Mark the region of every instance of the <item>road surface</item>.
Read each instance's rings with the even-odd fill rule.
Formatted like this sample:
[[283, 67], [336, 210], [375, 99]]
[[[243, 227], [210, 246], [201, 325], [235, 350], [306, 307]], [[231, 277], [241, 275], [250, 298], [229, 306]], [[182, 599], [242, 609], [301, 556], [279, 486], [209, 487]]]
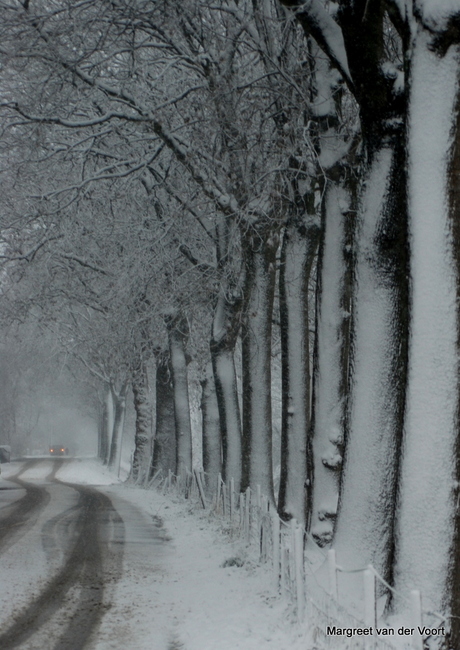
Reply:
[[[98, 629], [104, 615], [111, 608], [111, 593], [123, 574], [123, 556], [132, 544], [155, 545], [168, 543], [162, 535], [161, 523], [152, 518], [150, 522], [136, 508], [117, 499], [116, 503], [96, 487], [60, 481], [55, 477], [61, 467], [72, 460], [64, 458], [28, 460], [18, 464], [18, 471], [0, 484], [0, 597], [7, 590], [10, 609], [4, 607], [0, 622], [0, 649], [20, 648], [26, 650], [77, 650], [95, 647]], [[46, 468], [45, 479], [33, 479], [34, 471], [41, 469], [41, 475]], [[125, 534], [128, 521], [129, 535]]]

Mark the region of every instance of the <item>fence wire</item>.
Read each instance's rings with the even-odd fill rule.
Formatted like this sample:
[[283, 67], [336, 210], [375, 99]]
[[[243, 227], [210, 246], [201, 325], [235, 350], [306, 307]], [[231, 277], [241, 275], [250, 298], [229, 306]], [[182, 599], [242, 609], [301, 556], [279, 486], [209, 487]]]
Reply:
[[[396, 645], [381, 636], [335, 636], [327, 634], [328, 628], [364, 628], [369, 626], [336, 600], [317, 583], [314, 575], [306, 570], [304, 545], [309, 535], [299, 528], [295, 521], [286, 522], [280, 519], [273, 504], [258, 491], [251, 493], [250, 489], [244, 494], [236, 495], [233, 490], [233, 481], [230, 488], [220, 478], [213, 493], [208, 489], [205, 494], [205, 477], [203, 472], [187, 472], [182, 476], [175, 476], [170, 471], [166, 477], [159, 476], [152, 482], [163, 494], [173, 492], [182, 495], [197, 507], [204, 508], [211, 514], [222, 521], [233, 539], [240, 539], [252, 550], [259, 563], [267, 565], [273, 573], [273, 587], [277, 594], [287, 602], [300, 624], [308, 626], [316, 650], [401, 650], [401, 644]], [[374, 575], [385, 588], [390, 587], [371, 566]], [[410, 650], [418, 646], [408, 639], [404, 647]], [[321, 549], [317, 550], [327, 559], [327, 554]], [[335, 570], [345, 572], [342, 567], [336, 565]], [[364, 572], [368, 566], [355, 572]], [[424, 647], [420, 638], [420, 648]], [[299, 555], [299, 542], [302, 546]]]

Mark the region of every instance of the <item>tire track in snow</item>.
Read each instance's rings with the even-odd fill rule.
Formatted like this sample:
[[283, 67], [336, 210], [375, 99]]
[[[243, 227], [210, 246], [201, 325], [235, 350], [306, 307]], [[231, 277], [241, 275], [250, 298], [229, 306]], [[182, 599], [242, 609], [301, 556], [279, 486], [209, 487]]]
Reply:
[[[14, 483], [26, 490], [25, 495], [15, 502], [5, 508], [7, 515], [0, 518], [0, 554], [4, 552], [25, 535], [34, 525], [43, 509], [49, 502], [50, 496], [46, 488], [21, 480], [20, 476], [25, 472], [35, 466], [40, 461], [36, 460], [25, 461], [25, 463], [19, 470], [9, 481]], [[60, 466], [56, 465], [46, 479], [53, 480], [56, 473]]]
[[65, 523], [74, 538], [66, 551], [64, 564], [38, 596], [18, 616], [12, 625], [0, 635], [0, 647], [4, 650], [17, 647], [45, 627], [57, 612], [63, 612], [65, 622], [59, 622], [59, 630], [45, 628], [48, 645], [56, 650], [81, 650], [97, 627], [105, 611], [103, 600], [105, 580], [109, 577], [115, 582], [121, 575], [123, 544], [118, 544], [110, 549], [107, 535], [102, 535], [103, 528], [117, 526], [118, 531], [123, 533], [123, 522], [108, 497], [89, 487], [62, 482], [62, 484], [75, 489], [79, 494], [79, 502], [44, 526], [45, 535], [56, 535], [61, 529], [60, 524]]

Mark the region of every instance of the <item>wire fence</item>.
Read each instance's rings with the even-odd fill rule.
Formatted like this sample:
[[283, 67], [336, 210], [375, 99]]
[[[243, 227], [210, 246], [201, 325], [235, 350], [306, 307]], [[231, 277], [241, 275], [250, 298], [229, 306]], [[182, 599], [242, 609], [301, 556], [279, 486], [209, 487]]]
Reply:
[[[255, 553], [260, 564], [266, 564], [272, 575], [273, 591], [289, 603], [299, 623], [308, 625], [317, 650], [402, 650], [425, 650], [425, 639], [419, 631], [423, 626], [423, 616], [437, 617], [440, 627], [447, 620], [440, 614], [422, 609], [420, 592], [414, 590], [407, 596], [413, 633], [403, 641], [394, 639], [395, 631], [383, 625], [378, 628], [377, 593], [382, 591], [388, 593], [394, 590], [371, 565], [348, 572], [337, 564], [334, 550], [322, 551], [328, 575], [328, 591], [319, 584], [307, 561], [305, 548], [308, 538], [315, 542], [294, 519], [286, 522], [279, 517], [275, 507], [261, 492], [259, 486], [254, 492], [248, 488], [245, 493], [235, 494], [233, 479], [226, 485], [219, 476], [215, 489], [205, 489], [205, 474], [199, 471], [189, 472], [179, 478], [170, 471], [167, 476], [158, 475], [150, 482], [165, 493], [173, 492], [180, 494], [223, 521], [233, 537], [244, 541]], [[339, 573], [357, 573], [362, 575], [362, 612], [352, 612], [343, 602], [339, 602], [338, 577]]]

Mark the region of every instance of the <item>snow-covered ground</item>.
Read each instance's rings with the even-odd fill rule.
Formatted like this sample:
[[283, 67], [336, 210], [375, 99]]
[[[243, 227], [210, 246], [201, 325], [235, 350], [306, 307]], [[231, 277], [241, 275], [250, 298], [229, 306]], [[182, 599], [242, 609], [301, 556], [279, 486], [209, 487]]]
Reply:
[[[110, 497], [125, 522], [127, 539], [122, 577], [109, 594], [113, 603], [105, 615], [98, 633], [96, 650], [270, 650], [310, 650], [314, 647], [306, 627], [297, 624], [287, 603], [272, 593], [270, 567], [258, 566], [241, 540], [231, 540], [218, 520], [177, 496], [160, 494], [157, 490], [146, 490], [121, 483], [92, 459], [76, 459], [58, 470], [57, 478], [65, 482], [97, 485]], [[23, 474], [22, 479], [43, 480], [50, 470], [51, 463], [44, 462]], [[154, 521], [160, 532], [159, 539], [148, 543], [139, 528], [143, 516], [146, 526]], [[23, 568], [27, 575], [16, 576], [17, 584], [30, 585], [29, 564], [34, 565], [30, 555]], [[2, 465], [2, 480], [18, 471], [18, 464]], [[232, 563], [233, 557], [243, 561], [242, 566]]]
[[[322, 590], [314, 589], [313, 567], [323, 562], [323, 553], [316, 550], [317, 562], [311, 548], [307, 553], [308, 577], [310, 613], [302, 624], [298, 623], [295, 607], [275, 592], [271, 564], [258, 563], [256, 543], [249, 547], [216, 513], [201, 508], [199, 500], [186, 500], [175, 492], [164, 494], [155, 489], [148, 490], [122, 482], [94, 458], [66, 459], [55, 475], [63, 483], [95, 486], [110, 499], [123, 521], [119, 530], [115, 527], [110, 534], [110, 546], [124, 539], [123, 571], [120, 579], [106, 582], [103, 603], [105, 612], [91, 650], [326, 650], [414, 650], [414, 638], [396, 635], [392, 637], [326, 636], [326, 625], [362, 627], [362, 623], [335, 607], [334, 601]], [[57, 519], [76, 503], [78, 494], [71, 486], [48, 481], [57, 459], [43, 458], [20, 475], [21, 480], [43, 485], [52, 496], [29, 531], [3, 553], [0, 569], [0, 629], [42, 589], [59, 566], [60, 556], [49, 558], [43, 543], [43, 531], [50, 521]], [[25, 493], [7, 480], [21, 469], [21, 462], [2, 465], [0, 484], [16, 488], [2, 493], [4, 505]], [[411, 624], [409, 620], [395, 621], [394, 627]], [[308, 616], [312, 616], [316, 626], [309, 626]], [[126, 468], [122, 467], [121, 476], [126, 477]], [[26, 645], [26, 650], [37, 647]]]

